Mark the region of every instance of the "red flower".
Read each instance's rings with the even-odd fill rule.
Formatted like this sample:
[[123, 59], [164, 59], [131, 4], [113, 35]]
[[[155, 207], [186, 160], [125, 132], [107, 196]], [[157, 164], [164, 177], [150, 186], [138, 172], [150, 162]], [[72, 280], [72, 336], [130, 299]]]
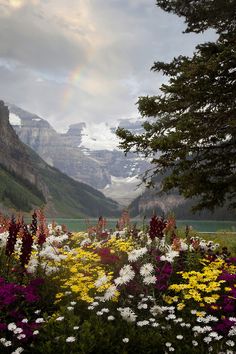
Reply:
[[27, 265], [30, 259], [31, 254], [32, 250], [33, 238], [31, 234], [28, 230], [27, 225], [24, 225], [23, 228], [22, 245], [21, 250], [20, 261], [23, 268]]

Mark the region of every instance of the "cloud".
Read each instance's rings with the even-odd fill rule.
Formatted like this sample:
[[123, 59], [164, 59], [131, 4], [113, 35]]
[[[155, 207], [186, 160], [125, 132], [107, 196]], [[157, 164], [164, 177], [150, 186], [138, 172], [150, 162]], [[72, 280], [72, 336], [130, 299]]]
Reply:
[[111, 128], [105, 124], [107, 123], [102, 123], [96, 124], [92, 123], [89, 125], [85, 125], [87, 126], [83, 128], [82, 135], [82, 140], [80, 146], [83, 147], [87, 148], [90, 150], [102, 150], [104, 149], [113, 151], [111, 150], [117, 149], [117, 148], [119, 144], [119, 140], [110, 129]]
[[22, 7], [24, 5], [24, 1], [22, 0], [9, 0], [9, 5], [12, 7], [17, 9], [18, 8]]
[[18, 1], [14, 4], [19, 4], [18, 8], [11, 11], [11, 7], [7, 9], [10, 11], [0, 17], [0, 57], [17, 61], [28, 68], [44, 72], [51, 76], [64, 75], [73, 67], [81, 65], [87, 60], [89, 46], [84, 39], [77, 36], [76, 40], [70, 37], [67, 32], [62, 30], [52, 22], [48, 22], [50, 18], [45, 15], [43, 9], [39, 8], [36, 12], [37, 6], [34, 1], [26, 2]]
[[99, 122], [116, 120], [138, 114], [135, 104], [139, 95], [156, 94], [164, 79], [161, 75], [150, 72], [150, 68], [155, 60], [170, 61], [172, 57], [181, 54], [191, 55], [196, 44], [215, 37], [212, 31], [202, 35], [182, 34], [184, 27], [183, 21], [176, 16], [167, 14], [155, 6], [155, 1], [135, 0], [0, 0], [0, 97], [4, 98], [50, 120], [53, 125], [61, 129], [79, 121]]

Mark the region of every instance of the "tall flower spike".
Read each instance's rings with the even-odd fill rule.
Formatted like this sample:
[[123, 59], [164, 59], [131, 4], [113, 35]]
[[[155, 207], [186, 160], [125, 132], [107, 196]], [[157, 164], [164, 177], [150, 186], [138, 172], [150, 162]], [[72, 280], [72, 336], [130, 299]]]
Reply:
[[122, 213], [121, 217], [120, 218], [117, 223], [117, 226], [116, 226], [119, 231], [123, 230], [124, 228], [129, 226], [130, 225], [130, 221], [129, 212], [126, 210], [125, 209]]
[[32, 236], [36, 236], [37, 230], [37, 214], [35, 210], [34, 213], [32, 215], [32, 221], [30, 226], [30, 230], [32, 234]]
[[33, 240], [32, 234], [29, 231], [26, 224], [24, 224], [23, 229], [22, 246], [21, 248], [20, 261], [23, 268], [28, 264], [31, 256]]
[[41, 246], [45, 243], [47, 235], [48, 235], [48, 230], [46, 224], [46, 222], [44, 214], [42, 210], [38, 210], [37, 212], [37, 216], [39, 221], [38, 229], [37, 230], [37, 242], [39, 246]]
[[16, 243], [17, 237], [18, 231], [19, 233], [20, 224], [18, 223], [16, 223], [15, 218], [16, 217], [12, 216], [9, 226], [8, 230], [9, 234], [7, 240], [5, 254], [8, 256], [12, 256], [10, 255], [14, 252], [14, 248]]
[[164, 231], [166, 227], [167, 222], [162, 218], [159, 218], [155, 215], [154, 214], [150, 221], [149, 234], [150, 237], [153, 241], [156, 237], [158, 238], [162, 238], [164, 235]]

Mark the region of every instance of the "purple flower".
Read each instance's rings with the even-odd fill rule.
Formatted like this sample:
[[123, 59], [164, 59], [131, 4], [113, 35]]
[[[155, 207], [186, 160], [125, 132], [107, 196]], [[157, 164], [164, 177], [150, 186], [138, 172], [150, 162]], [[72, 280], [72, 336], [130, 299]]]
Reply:
[[25, 294], [25, 298], [27, 302], [31, 302], [29, 303], [35, 302], [39, 300], [39, 296], [33, 293], [33, 292], [29, 292]]
[[215, 331], [219, 333], [224, 336], [225, 335], [227, 335], [232, 326], [236, 323], [232, 321], [227, 318], [226, 318], [224, 319], [223, 319], [218, 323], [216, 325], [213, 329]]
[[44, 279], [40, 278], [35, 278], [37, 279], [34, 279], [30, 281], [30, 285], [36, 287], [42, 285], [44, 283]]
[[173, 270], [172, 265], [168, 262], [161, 262], [160, 266], [156, 269], [156, 279], [157, 279], [155, 287], [159, 290], [161, 291], [165, 291], [168, 287], [169, 280]]
[[236, 282], [236, 274], [231, 274], [229, 273], [225, 270], [223, 270], [221, 275], [219, 276], [219, 280], [224, 280], [230, 283], [235, 284]]
[[231, 264], [229, 263], [236, 264], [236, 257], [231, 257], [227, 259], [227, 263], [228, 263]]
[[[34, 308], [31, 304], [36, 302], [41, 299], [38, 294], [38, 287], [43, 283], [43, 279], [35, 279], [31, 281], [29, 285], [19, 285], [15, 283], [8, 283], [2, 278], [0, 278], [0, 310], [1, 318], [0, 327], [0, 331], [6, 331], [8, 322], [12, 322], [16, 323], [17, 327], [22, 328], [23, 332], [21, 334], [25, 334], [25, 337], [21, 339], [23, 342], [27, 342], [33, 338], [33, 332], [41, 326], [35, 323], [29, 313], [31, 313], [35, 319]], [[22, 321], [25, 317], [29, 322]]]
[[22, 333], [26, 335], [26, 339], [25, 337], [24, 341], [28, 341], [29, 339], [33, 337], [33, 332], [38, 329], [40, 328], [40, 324], [38, 324], [34, 322], [16, 322], [17, 327], [19, 327], [23, 329], [23, 331]]
[[7, 329], [7, 325], [4, 323], [0, 323], [0, 331], [3, 331]]

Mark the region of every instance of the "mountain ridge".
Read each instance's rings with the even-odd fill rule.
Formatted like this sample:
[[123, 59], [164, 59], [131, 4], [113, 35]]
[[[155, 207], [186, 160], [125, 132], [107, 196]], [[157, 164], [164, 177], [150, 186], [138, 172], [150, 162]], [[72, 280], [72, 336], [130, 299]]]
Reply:
[[16, 185], [23, 191], [28, 189], [24, 188], [22, 180], [31, 185], [32, 189], [35, 189], [32, 197], [29, 202], [32, 208], [35, 207], [32, 201], [38, 194], [42, 193], [40, 201], [44, 204], [46, 201], [46, 213], [51, 216], [77, 217], [92, 216], [96, 217], [100, 215], [113, 216], [118, 214], [119, 210], [118, 204], [112, 200], [105, 197], [102, 193], [87, 185], [76, 181], [67, 176], [55, 168], [50, 166], [42, 159], [28, 146], [21, 142], [15, 131], [9, 123], [9, 111], [2, 100], [0, 103], [0, 163], [2, 167], [0, 175], [1, 187], [0, 192], [0, 201], [2, 205], [8, 204], [7, 199], [4, 195], [10, 191], [6, 189], [9, 186], [5, 183], [6, 173], [12, 182], [15, 180]]

